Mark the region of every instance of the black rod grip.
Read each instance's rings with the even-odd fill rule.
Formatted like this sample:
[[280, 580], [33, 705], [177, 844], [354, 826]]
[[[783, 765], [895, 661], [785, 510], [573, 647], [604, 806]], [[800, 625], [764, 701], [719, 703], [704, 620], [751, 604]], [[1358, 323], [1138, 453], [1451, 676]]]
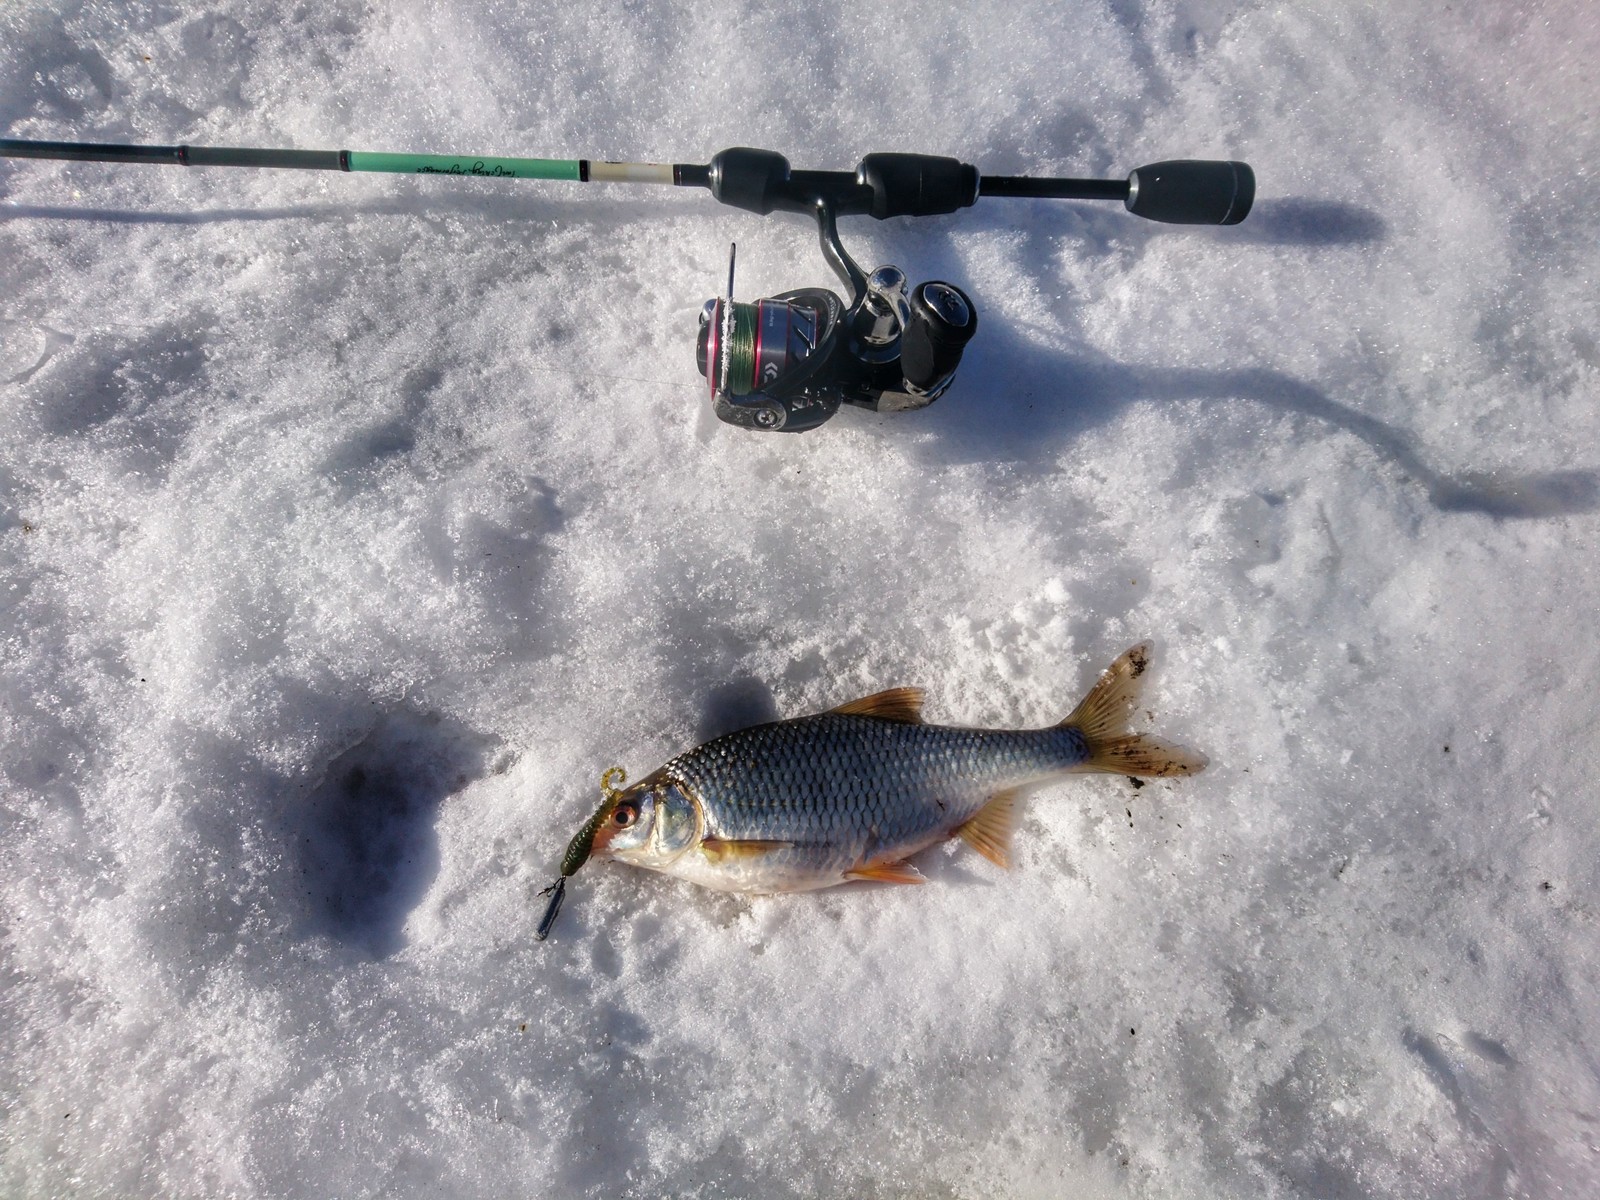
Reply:
[[949, 157], [901, 153], [871, 153], [863, 158], [857, 168], [856, 181], [871, 191], [870, 215], [878, 219], [904, 215], [911, 216], [948, 214], [973, 204], [978, 196], [980, 178], [976, 168]]
[[1163, 223], [1232, 225], [1241, 222], [1250, 211], [1255, 193], [1255, 177], [1250, 167], [1241, 161], [1174, 160], [1161, 162], [1138, 168], [1129, 175], [1126, 208], [1137, 215]]

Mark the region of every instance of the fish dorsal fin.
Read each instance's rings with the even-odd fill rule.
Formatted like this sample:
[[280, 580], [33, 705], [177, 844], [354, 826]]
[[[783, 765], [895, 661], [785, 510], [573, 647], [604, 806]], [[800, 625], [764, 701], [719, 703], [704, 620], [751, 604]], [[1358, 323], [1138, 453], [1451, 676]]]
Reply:
[[998, 792], [971, 818], [956, 830], [958, 836], [980, 854], [1002, 868], [1010, 868], [1010, 842], [1016, 822], [1016, 804], [1022, 793], [1021, 788]]
[[923, 689], [911, 687], [902, 687], [885, 690], [841, 705], [827, 711], [834, 714], [864, 716], [892, 722], [911, 724], [923, 724], [921, 711], [924, 699]]

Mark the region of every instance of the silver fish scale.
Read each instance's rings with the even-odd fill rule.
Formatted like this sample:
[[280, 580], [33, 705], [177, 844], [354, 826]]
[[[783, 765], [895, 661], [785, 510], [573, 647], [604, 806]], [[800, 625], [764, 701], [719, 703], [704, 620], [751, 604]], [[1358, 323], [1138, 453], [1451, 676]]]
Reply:
[[981, 730], [904, 723], [857, 715], [825, 713], [729, 733], [672, 759], [663, 770], [701, 800], [708, 836], [728, 840], [777, 840], [795, 844], [773, 854], [772, 869], [848, 869], [874, 857], [892, 860], [898, 847], [920, 847], [963, 824], [996, 792], [1059, 774], [1088, 757], [1083, 734], [1069, 727], [1017, 731]]

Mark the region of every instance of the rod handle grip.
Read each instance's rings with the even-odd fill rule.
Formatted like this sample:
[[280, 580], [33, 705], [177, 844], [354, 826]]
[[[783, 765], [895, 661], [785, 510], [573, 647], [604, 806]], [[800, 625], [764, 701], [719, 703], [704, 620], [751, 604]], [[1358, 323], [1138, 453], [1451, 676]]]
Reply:
[[950, 157], [904, 153], [871, 153], [862, 159], [857, 169], [857, 182], [871, 190], [870, 216], [879, 219], [904, 215], [915, 216], [951, 213], [975, 203], [979, 189], [979, 174], [975, 167]]
[[1249, 212], [1255, 196], [1255, 177], [1251, 168], [1243, 162], [1202, 160], [1171, 160], [1140, 167], [1129, 174], [1126, 208], [1137, 215], [1163, 223], [1232, 225], [1241, 222]]

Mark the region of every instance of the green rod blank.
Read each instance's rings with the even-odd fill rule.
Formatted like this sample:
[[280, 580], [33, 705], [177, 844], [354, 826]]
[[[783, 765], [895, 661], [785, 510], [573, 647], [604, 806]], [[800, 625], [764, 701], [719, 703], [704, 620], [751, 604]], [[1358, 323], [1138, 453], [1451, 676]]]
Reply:
[[348, 170], [352, 171], [469, 176], [492, 178], [522, 178], [579, 181], [584, 178], [583, 161], [533, 158], [464, 156], [346, 151]]

